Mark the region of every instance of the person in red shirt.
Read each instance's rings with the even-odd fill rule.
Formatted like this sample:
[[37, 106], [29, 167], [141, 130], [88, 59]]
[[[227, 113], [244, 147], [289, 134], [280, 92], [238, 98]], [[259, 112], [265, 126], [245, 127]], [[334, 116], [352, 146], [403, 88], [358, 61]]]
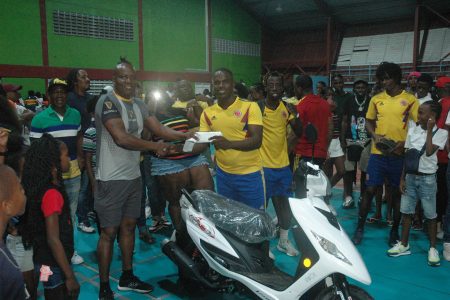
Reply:
[[298, 116], [302, 123], [304, 128], [310, 123], [314, 125], [318, 132], [318, 139], [314, 146], [314, 153], [312, 153], [313, 145], [308, 141], [304, 132], [298, 140], [295, 150], [296, 156], [294, 167], [297, 166], [300, 159], [308, 161], [311, 161], [314, 154], [314, 163], [318, 164], [321, 168], [327, 157], [329, 144], [331, 140], [332, 131], [333, 129], [332, 116], [328, 102], [319, 96], [313, 94], [313, 82], [310, 76], [306, 75], [301, 75], [296, 78], [294, 87], [296, 96], [300, 101], [297, 107]]
[[[448, 182], [448, 178], [446, 176], [448, 165], [448, 148], [445, 149], [437, 152], [438, 159], [437, 182], [436, 207], [437, 217], [437, 237], [441, 240], [444, 236], [443, 216], [445, 215], [448, 204], [448, 189], [450, 186]], [[442, 109], [441, 115], [436, 124], [438, 128], [450, 130], [450, 126], [445, 124], [450, 108], [450, 77], [440, 77], [437, 81], [435, 85]], [[445, 258], [445, 251], [444, 256]]]
[[24, 219], [24, 229], [22, 233], [22, 238], [25, 248], [32, 244], [33, 250], [33, 258], [35, 273], [40, 274], [40, 281], [43, 282], [45, 299], [77, 299], [80, 291], [80, 286], [71, 267], [71, 260], [74, 250], [73, 225], [71, 219], [68, 197], [61, 174], [69, 169], [69, 159], [67, 146], [48, 134], [44, 134], [41, 138], [34, 141], [26, 153], [22, 176], [22, 184], [28, 199]]

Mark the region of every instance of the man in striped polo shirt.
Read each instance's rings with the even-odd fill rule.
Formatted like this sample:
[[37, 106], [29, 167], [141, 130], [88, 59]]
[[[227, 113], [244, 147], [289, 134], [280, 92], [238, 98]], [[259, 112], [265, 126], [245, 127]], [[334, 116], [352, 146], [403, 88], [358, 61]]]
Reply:
[[[47, 93], [50, 100], [50, 106], [45, 110], [35, 116], [31, 123], [31, 129], [30, 136], [31, 140], [39, 138], [45, 133], [50, 134], [67, 145], [69, 151], [70, 161], [70, 168], [68, 172], [63, 174], [64, 183], [70, 204], [71, 219], [74, 227], [76, 223], [76, 214], [78, 202], [78, 196], [80, 189], [80, 176], [83, 163], [82, 148], [81, 117], [79, 112], [67, 105], [67, 92], [68, 86], [66, 81], [55, 78], [50, 81]], [[84, 260], [75, 252], [71, 262], [74, 264], [81, 264]]]

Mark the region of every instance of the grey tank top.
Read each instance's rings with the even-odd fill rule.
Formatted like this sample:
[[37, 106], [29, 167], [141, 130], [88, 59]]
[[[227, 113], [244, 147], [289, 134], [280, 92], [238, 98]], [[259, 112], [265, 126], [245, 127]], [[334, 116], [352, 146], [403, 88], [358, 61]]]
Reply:
[[95, 112], [96, 131], [97, 150], [96, 148], [97, 162], [97, 166], [96, 179], [101, 181], [120, 180], [132, 180], [141, 176], [139, 167], [140, 161], [140, 151], [135, 151], [126, 149], [119, 146], [115, 143], [113, 138], [104, 125], [102, 116], [104, 112], [104, 107], [109, 107], [112, 103], [119, 112], [127, 132], [140, 139], [143, 128], [144, 120], [148, 115], [145, 105], [140, 99], [133, 99], [131, 103], [126, 103], [118, 99], [112, 90], [108, 94], [101, 96], [96, 105]]

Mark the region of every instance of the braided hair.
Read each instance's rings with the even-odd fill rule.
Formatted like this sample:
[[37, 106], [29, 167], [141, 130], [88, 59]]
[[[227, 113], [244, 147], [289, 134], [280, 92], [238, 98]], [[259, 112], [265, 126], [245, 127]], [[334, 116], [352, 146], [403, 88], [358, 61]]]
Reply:
[[[45, 232], [45, 221], [41, 209], [42, 199], [46, 191], [50, 188], [56, 188], [62, 194], [65, 204], [69, 202], [63, 183], [61, 165], [61, 143], [49, 134], [45, 134], [39, 139], [33, 141], [25, 156], [25, 160], [22, 177], [22, 183], [27, 199], [26, 209], [25, 213], [21, 218], [20, 222], [23, 226], [21, 232], [23, 241], [25, 247], [29, 247], [33, 244], [33, 240], [36, 233]], [[53, 168], [56, 168], [57, 178], [53, 178]], [[58, 186], [53, 185], [54, 179], [57, 179]], [[68, 205], [63, 205], [63, 209], [68, 209]]]

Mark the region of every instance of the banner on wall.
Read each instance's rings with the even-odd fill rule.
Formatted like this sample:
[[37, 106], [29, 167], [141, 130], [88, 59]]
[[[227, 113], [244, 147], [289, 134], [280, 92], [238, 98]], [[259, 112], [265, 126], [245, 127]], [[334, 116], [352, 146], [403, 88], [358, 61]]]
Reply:
[[208, 89], [211, 93], [211, 84], [209, 83], [202, 83], [196, 82], [195, 85], [195, 94], [202, 94], [205, 89]]

